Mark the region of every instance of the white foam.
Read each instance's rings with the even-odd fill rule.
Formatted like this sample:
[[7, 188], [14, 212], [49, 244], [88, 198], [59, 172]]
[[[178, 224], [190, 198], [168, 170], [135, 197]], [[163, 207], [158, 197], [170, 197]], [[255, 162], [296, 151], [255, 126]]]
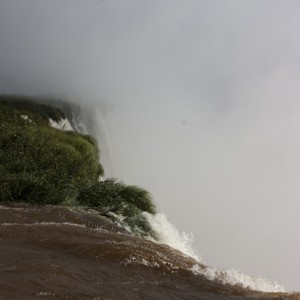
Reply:
[[0, 204], [0, 210], [8, 210], [23, 211], [28, 211], [29, 209], [31, 210], [35, 210], [35, 208], [18, 207], [17, 207], [1, 206]]
[[[196, 275], [204, 275], [209, 280], [216, 281], [234, 286], [235, 285], [253, 290], [267, 292], [284, 292], [285, 290], [283, 286], [276, 283], [271, 283], [264, 278], [251, 276], [241, 273], [234, 269], [224, 270], [207, 267], [202, 269], [197, 263], [190, 270]], [[144, 213], [152, 228], [158, 237], [160, 242], [165, 244], [180, 251], [184, 254], [190, 256], [199, 262], [201, 262], [199, 257], [192, 248], [193, 236], [192, 234], [188, 234], [184, 232], [180, 233], [167, 219], [165, 215], [160, 213], [156, 215], [152, 215], [147, 213]]]
[[26, 115], [21, 115], [21, 118], [26, 121], [31, 122], [33, 121]]
[[193, 258], [200, 262], [200, 258], [195, 252], [192, 248], [192, 243], [194, 239], [192, 233], [189, 234], [184, 232], [180, 233], [175, 226], [170, 223], [165, 215], [161, 213], [154, 215], [145, 212], [144, 214], [151, 226], [155, 233], [158, 237], [160, 242], [180, 251], [184, 254]]
[[138, 264], [143, 265], [149, 267], [154, 267], [159, 268], [160, 266], [157, 262], [153, 261], [150, 261], [144, 258], [138, 257], [131, 255], [130, 257], [126, 259], [124, 263], [125, 265], [132, 264]]
[[50, 118], [49, 117], [49, 122], [51, 127], [65, 131], [66, 130], [70, 131], [74, 131], [74, 130], [71, 124], [68, 119], [62, 119], [61, 121], [57, 122], [53, 120]]
[[285, 292], [285, 288], [277, 283], [272, 283], [264, 278], [251, 276], [241, 273], [234, 269], [224, 270], [217, 269], [209, 267], [205, 268], [206, 269], [202, 268], [197, 264], [190, 269], [196, 275], [204, 275], [207, 279], [220, 282], [224, 284], [228, 284], [234, 286], [240, 286], [240, 287], [258, 291], [267, 292]]
[[34, 223], [1, 223], [0, 226], [29, 226], [27, 227], [36, 226], [67, 226], [78, 227], [82, 227], [82, 228], [86, 227], [86, 226], [79, 224], [67, 222], [61, 222], [63, 223], [55, 222], [36, 222]]

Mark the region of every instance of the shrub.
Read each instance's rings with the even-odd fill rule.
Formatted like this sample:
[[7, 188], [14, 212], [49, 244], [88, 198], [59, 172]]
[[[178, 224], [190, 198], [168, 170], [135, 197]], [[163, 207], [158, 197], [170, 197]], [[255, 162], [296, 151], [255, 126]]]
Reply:
[[66, 179], [66, 180], [58, 182], [51, 180], [45, 175], [40, 174], [40, 177], [36, 174], [31, 174], [27, 172], [24, 172], [16, 174], [10, 174], [0, 177], [0, 200], [3, 202], [20, 202], [20, 201], [33, 204], [59, 204], [63, 201], [70, 201], [71, 198], [75, 199], [75, 193], [76, 189], [72, 181]]
[[107, 180], [83, 185], [79, 190], [77, 197], [77, 202], [90, 207], [101, 208], [105, 208], [105, 215], [109, 217], [115, 214], [122, 216], [120, 221], [124, 226], [129, 226], [132, 231], [141, 235], [150, 235], [154, 236], [150, 225], [142, 213], [146, 211], [153, 214], [155, 213], [155, 207], [148, 192], [141, 188], [134, 186], [128, 186], [121, 182], [119, 182], [114, 179], [107, 179]]
[[155, 206], [152, 201], [150, 194], [145, 190], [136, 186], [127, 185], [114, 179], [110, 178], [103, 181], [95, 182], [94, 183], [85, 185], [80, 191], [78, 200], [80, 203], [94, 207], [100, 207], [98, 206], [108, 205], [117, 206], [119, 202], [124, 202], [129, 203], [133, 205], [142, 211], [145, 211], [154, 214], [156, 211]]
[[[5, 200], [21, 201], [57, 204], [64, 201], [69, 194], [68, 186], [87, 180], [94, 181], [98, 179], [100, 175], [103, 175], [103, 169], [99, 161], [99, 154], [94, 138], [74, 132], [63, 131], [50, 127], [48, 123], [48, 117], [58, 120], [59, 117], [63, 117], [63, 113], [56, 109], [52, 109], [50, 106], [38, 104], [31, 101], [23, 101], [16, 97], [12, 99], [0, 96], [0, 188], [0, 199]], [[30, 121], [22, 118], [23, 113], [30, 117]], [[66, 188], [66, 193], [62, 192]]]

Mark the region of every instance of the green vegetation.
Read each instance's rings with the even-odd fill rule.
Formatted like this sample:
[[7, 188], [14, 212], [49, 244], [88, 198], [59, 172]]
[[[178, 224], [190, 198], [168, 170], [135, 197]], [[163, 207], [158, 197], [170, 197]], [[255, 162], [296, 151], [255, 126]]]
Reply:
[[151, 229], [142, 212], [155, 213], [155, 207], [148, 192], [136, 186], [128, 186], [121, 182], [111, 179], [101, 181], [97, 180], [105, 173], [99, 161], [99, 152], [94, 138], [90, 136], [71, 131], [63, 131], [53, 128], [49, 124], [49, 118], [58, 122], [65, 118], [65, 113], [59, 108], [37, 102], [38, 99], [21, 96], [0, 96], [0, 202], [23, 202], [35, 204], [59, 204], [78, 205], [97, 209], [100, 214], [115, 220], [122, 215], [117, 221], [129, 227], [138, 234], [151, 234]]
[[41, 104], [36, 101], [40, 98], [16, 95], [0, 95], [0, 108], [4, 114], [6, 112], [8, 113], [6, 114], [15, 115], [19, 113], [25, 114], [32, 118], [39, 124], [43, 122], [44, 126], [46, 122], [47, 125], [49, 118], [57, 122], [65, 118], [65, 113], [59, 109], [46, 104]]
[[64, 117], [64, 113], [58, 109], [45, 105], [38, 104], [30, 100], [25, 101], [14, 97], [10, 100], [6, 97], [0, 97], [0, 172], [1, 176], [0, 187], [0, 200], [5, 201], [23, 201], [33, 203], [46, 203], [57, 204], [62, 202], [73, 194], [66, 188], [86, 180], [97, 180], [103, 173], [102, 167], [99, 163], [99, 156], [95, 140], [91, 137], [72, 132], [65, 132], [52, 128], [49, 124], [49, 118], [60, 122]]
[[121, 216], [122, 218], [121, 222], [128, 227], [134, 232], [143, 235], [151, 233], [152, 236], [151, 228], [142, 212], [147, 212], [155, 215], [156, 210], [150, 195], [147, 191], [136, 186], [129, 186], [117, 181], [114, 179], [106, 179], [108, 180], [94, 182], [90, 182], [84, 185], [79, 189], [78, 200], [80, 204], [95, 208], [101, 208], [102, 214], [108, 216], [114, 217], [116, 215]]
[[79, 199], [80, 197], [81, 204], [86, 204], [92, 207], [105, 206], [111, 206], [112, 211], [118, 211], [120, 208], [120, 203], [126, 203], [126, 205], [133, 205], [139, 210], [148, 212], [154, 215], [155, 209], [150, 194], [146, 191], [138, 187], [134, 186], [128, 186], [121, 182], [119, 182], [114, 179], [106, 179], [108, 180], [94, 182], [85, 185], [80, 190]]

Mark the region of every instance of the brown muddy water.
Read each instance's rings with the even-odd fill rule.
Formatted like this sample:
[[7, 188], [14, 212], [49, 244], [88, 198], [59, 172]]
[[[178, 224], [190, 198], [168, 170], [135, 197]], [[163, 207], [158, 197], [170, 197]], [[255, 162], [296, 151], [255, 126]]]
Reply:
[[18, 299], [22, 300], [33, 299], [92, 299], [96, 300], [131, 299], [277, 299], [300, 299], [300, 294], [268, 293], [252, 291], [236, 286], [232, 286], [209, 280], [203, 275], [196, 275], [192, 270], [195, 265], [202, 269], [207, 268], [194, 260], [167, 246], [136, 237], [110, 222], [91, 213], [74, 211], [65, 207], [47, 206], [31, 207], [19, 205], [20, 206], [0, 206], [0, 299]]

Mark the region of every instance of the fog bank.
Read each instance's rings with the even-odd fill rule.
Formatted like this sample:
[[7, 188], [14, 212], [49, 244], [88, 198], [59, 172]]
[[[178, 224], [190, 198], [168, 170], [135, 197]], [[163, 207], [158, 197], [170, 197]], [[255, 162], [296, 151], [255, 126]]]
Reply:
[[108, 175], [122, 179], [127, 183], [140, 185], [151, 191], [158, 206], [179, 229], [194, 233], [194, 245], [208, 265], [219, 267], [234, 267], [245, 273], [264, 276], [285, 285], [287, 289], [300, 290], [299, 198], [300, 194], [299, 84], [300, 74], [300, 2], [291, 0], [255, 0], [159, 1], [143, 2], [136, 0], [116, 1], [44, 0], [0, 0], [0, 93], [50, 94], [63, 95], [85, 106], [87, 116], [94, 116], [99, 129], [100, 144], [103, 149], [103, 159]]

